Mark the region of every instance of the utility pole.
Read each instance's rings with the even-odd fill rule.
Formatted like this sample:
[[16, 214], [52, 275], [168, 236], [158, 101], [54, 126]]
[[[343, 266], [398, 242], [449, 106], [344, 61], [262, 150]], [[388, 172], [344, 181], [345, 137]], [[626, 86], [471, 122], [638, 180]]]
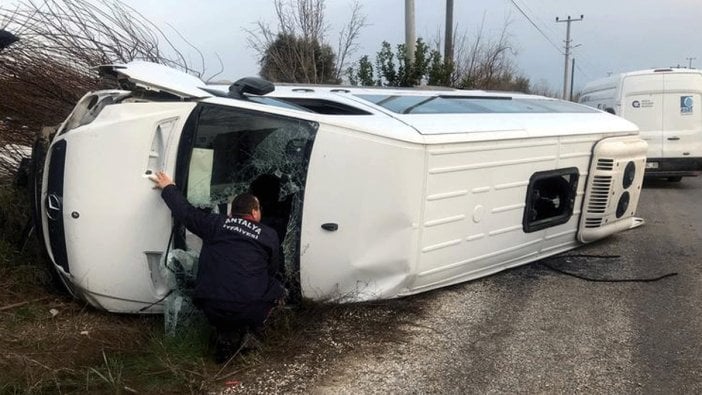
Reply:
[[573, 101], [573, 88], [574, 84], [575, 66], [575, 58], [573, 58], [572, 61], [571, 71], [570, 88], [570, 101]]
[[685, 59], [689, 61], [688, 69], [692, 69], [692, 61], [696, 59], [696, 57], [688, 57]]
[[566, 36], [565, 45], [565, 59], [564, 72], [563, 95], [563, 99], [567, 101], [569, 63], [571, 44], [570, 34], [571, 22], [583, 21], [584, 16], [581, 14], [579, 19], [574, 19], [569, 16], [564, 20], [559, 19], [559, 17], [556, 17], [556, 22], [566, 22], [567, 24]]
[[453, 44], [453, 16], [454, 0], [446, 0], [446, 10], [445, 33], [444, 64], [449, 65], [453, 63], [453, 55], [454, 51]]
[[415, 30], [415, 4], [414, 0], [405, 0], [405, 37], [406, 55], [409, 62], [413, 62], [414, 58], [416, 41]]

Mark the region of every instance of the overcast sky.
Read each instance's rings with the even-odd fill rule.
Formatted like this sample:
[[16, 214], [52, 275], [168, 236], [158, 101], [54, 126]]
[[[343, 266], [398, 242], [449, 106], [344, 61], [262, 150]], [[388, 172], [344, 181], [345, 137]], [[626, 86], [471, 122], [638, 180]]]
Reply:
[[[555, 18], [578, 17], [583, 13], [584, 21], [572, 23], [571, 35], [576, 61], [575, 90], [590, 80], [606, 76], [610, 71], [614, 73], [654, 67], [687, 66], [691, 57], [693, 67], [702, 66], [702, 0], [455, 0], [454, 19], [458, 32], [474, 36], [484, 18], [485, 22], [485, 35], [489, 37], [498, 35], [506, 20], [511, 22], [508, 28], [516, 51], [515, 62], [520, 71], [535, 83], [545, 83], [556, 92], [562, 90], [564, 61], [563, 52], [566, 23], [555, 23]], [[221, 56], [225, 69], [221, 77], [231, 80], [244, 76], [257, 74], [258, 66], [255, 52], [247, 46], [245, 29], [254, 29], [257, 20], [275, 23], [272, 0], [169, 0], [124, 0], [160, 27], [169, 23], [205, 53], [209, 73], [219, 68], [215, 53]], [[368, 53], [373, 58], [383, 40], [396, 44], [404, 42], [404, 0], [366, 0], [361, 2], [369, 24], [361, 33], [359, 49], [353, 59]], [[445, 0], [415, 0], [417, 36], [430, 41], [442, 35], [445, 18]], [[330, 27], [329, 41], [335, 44], [339, 28], [349, 19], [350, 0], [326, 0], [326, 20]], [[520, 6], [543, 33], [539, 32], [513, 4]]]

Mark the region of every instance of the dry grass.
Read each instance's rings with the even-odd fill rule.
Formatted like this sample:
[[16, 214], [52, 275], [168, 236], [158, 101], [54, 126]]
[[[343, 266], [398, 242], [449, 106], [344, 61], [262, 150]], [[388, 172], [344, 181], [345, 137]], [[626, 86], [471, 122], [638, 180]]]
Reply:
[[96, 311], [65, 296], [53, 295], [41, 286], [26, 284], [28, 266], [0, 270], [3, 281], [3, 291], [0, 298], [0, 308], [25, 301], [32, 302], [0, 312], [0, 384], [0, 392], [7, 391], [33, 392], [76, 391], [84, 388], [90, 367], [100, 366], [106, 355], [143, 352], [148, 341], [148, 334], [160, 327], [160, 321], [154, 317], [118, 316]]
[[209, 327], [197, 324], [175, 337], [165, 337], [162, 316], [119, 315], [98, 311], [71, 298], [49, 292], [42, 283], [47, 277], [37, 265], [0, 266], [0, 309], [26, 300], [30, 303], [0, 311], [0, 393], [128, 393], [132, 391], [152, 393], [199, 393], [222, 387], [233, 380], [251, 382], [266, 370], [279, 368], [303, 358], [314, 364], [339, 358], [358, 347], [358, 340], [371, 338], [378, 344], [400, 342], [403, 337], [402, 324], [422, 312], [417, 299], [350, 305], [305, 303], [294, 309], [278, 309], [271, 318], [260, 349], [236, 357], [223, 367], [212, 362], [212, 350], [208, 343]]
[[212, 362], [212, 350], [208, 342], [210, 331], [206, 324], [195, 321], [192, 326], [173, 337], [166, 337], [162, 316], [119, 315], [98, 311], [56, 290], [42, 247], [34, 240], [25, 244], [17, 236], [27, 217], [20, 196], [25, 193], [0, 185], [0, 210], [5, 219], [0, 225], [0, 393], [128, 393], [133, 390], [143, 393], [199, 393], [219, 388], [232, 381], [253, 382], [268, 369], [283, 369], [286, 364], [302, 360], [311, 365], [322, 365], [361, 348], [360, 339], [372, 339], [375, 344], [401, 342], [405, 336], [403, 325], [422, 313], [422, 297], [373, 303], [346, 305], [303, 303], [295, 308], [279, 308], [271, 317], [260, 349], [237, 357], [223, 367]]

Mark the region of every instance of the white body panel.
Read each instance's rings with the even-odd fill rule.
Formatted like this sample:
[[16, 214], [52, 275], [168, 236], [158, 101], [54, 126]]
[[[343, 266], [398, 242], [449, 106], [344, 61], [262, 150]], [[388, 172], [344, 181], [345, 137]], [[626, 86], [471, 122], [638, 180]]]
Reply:
[[[638, 125], [643, 139], [647, 141], [649, 149], [647, 155], [650, 162], [648, 166], [652, 174], [674, 175], [675, 170], [682, 175], [694, 175], [702, 169], [702, 71], [683, 69], [658, 69], [625, 73], [615, 76], [591, 82], [583, 90], [580, 102], [593, 107], [604, 110], [610, 109], [618, 115]], [[665, 168], [665, 161], [673, 161], [674, 166], [668, 169]]]
[[[43, 226], [47, 247], [70, 290], [97, 307], [116, 312], [159, 312], [172, 280], [159, 271], [173, 225], [168, 209], [145, 175], [160, 168], [175, 174], [184, 127], [194, 109], [211, 106], [311, 122], [317, 125], [304, 187], [299, 240], [300, 285], [303, 296], [318, 300], [355, 301], [400, 297], [480, 277], [576, 247], [632, 226], [642, 180], [646, 144], [638, 137], [635, 125], [620, 118], [596, 111], [567, 113], [453, 114], [396, 114], [374, 104], [328, 88], [318, 88], [312, 93], [294, 93], [354, 106], [368, 113], [363, 115], [333, 115], [305, 112], [247, 101], [210, 97], [189, 102], [124, 102], [105, 106], [92, 121], [81, 121], [89, 111], [90, 94], [78, 105], [67, 130], [54, 139], [53, 145], [67, 144], [61, 191], [49, 193], [52, 158], [47, 159], [44, 183]], [[542, 228], [527, 228], [540, 220], [528, 219], [535, 209], [529, 198], [537, 188], [535, 175], [547, 173], [546, 180], [569, 180], [572, 196], [571, 213], [564, 211], [564, 220]], [[66, 264], [51, 253], [58, 234], [49, 217], [61, 208], [61, 232], [65, 233]], [[605, 171], [613, 179], [604, 199], [595, 193], [593, 173]], [[620, 216], [611, 209], [625, 190], [631, 194], [631, 205]], [[624, 176], [620, 167], [631, 162], [637, 170], [629, 188], [619, 187]], [[172, 93], [198, 93], [187, 77]], [[583, 207], [590, 211], [595, 198], [605, 207], [602, 213], [589, 211], [583, 217]], [[612, 161], [614, 169], [598, 169], [599, 158]], [[100, 97], [122, 95], [122, 91], [96, 93]], [[337, 224], [337, 231], [324, 230], [323, 224]], [[270, 96], [287, 97], [286, 88]], [[461, 91], [445, 91], [445, 95], [460, 95]], [[550, 175], [565, 169], [568, 175]]]
[[[600, 141], [616, 140], [628, 147], [618, 153], [604, 152], [599, 156], [620, 158], [623, 164], [635, 158], [638, 171], [632, 189], [636, 191], [635, 201], [642, 184], [646, 143], [634, 136], [611, 139], [602, 134], [513, 139], [445, 144], [400, 144], [386, 139], [359, 137], [340, 130], [320, 130], [315, 145], [306, 193], [301, 244], [301, 283], [304, 296], [315, 299], [353, 301], [409, 295], [473, 279], [549, 256], [628, 228], [633, 225], [635, 204], [630, 207], [630, 214], [620, 219], [612, 218], [610, 223], [602, 222], [584, 232], [584, 237], [578, 238], [579, 226], [594, 146]], [[529, 177], [536, 171], [576, 167], [580, 175], [573, 215], [566, 223], [525, 234], [522, 223]], [[327, 222], [339, 223], [339, 231], [332, 233], [321, 230], [320, 225]], [[614, 200], [620, 196], [614, 188], [610, 188]]]
[[[157, 167], [173, 172], [179, 132], [195, 103], [132, 103], [106, 107], [94, 122], [55, 139], [55, 143], [65, 139], [69, 142], [65, 166], [63, 206], [63, 218], [68, 262], [70, 262], [70, 274], [56, 266], [72, 292], [96, 306], [111, 311], [125, 311], [134, 312], [156, 302], [168, 293], [167, 280], [159, 277], [159, 261], [167, 246], [172, 224], [169, 211], [160, 198], [151, 188], [153, 183], [144, 176], [145, 170], [153, 168], [152, 157], [160, 156]], [[163, 134], [163, 152], [152, 152], [153, 141]], [[44, 217], [44, 239], [50, 240], [47, 224], [48, 218]], [[43, 212], [47, 212], [45, 191], [42, 199], [44, 203]]]

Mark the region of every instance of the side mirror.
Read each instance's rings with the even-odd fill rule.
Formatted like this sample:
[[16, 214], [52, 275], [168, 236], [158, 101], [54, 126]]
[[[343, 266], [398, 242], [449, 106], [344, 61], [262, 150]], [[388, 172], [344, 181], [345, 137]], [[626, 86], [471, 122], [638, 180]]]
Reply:
[[229, 96], [236, 99], [247, 99], [244, 95], [246, 93], [257, 95], [264, 95], [275, 90], [275, 86], [269, 81], [255, 77], [245, 77], [234, 82], [229, 88]]
[[15, 35], [5, 30], [1, 29], [0, 30], [0, 51], [8, 47], [19, 40]]

